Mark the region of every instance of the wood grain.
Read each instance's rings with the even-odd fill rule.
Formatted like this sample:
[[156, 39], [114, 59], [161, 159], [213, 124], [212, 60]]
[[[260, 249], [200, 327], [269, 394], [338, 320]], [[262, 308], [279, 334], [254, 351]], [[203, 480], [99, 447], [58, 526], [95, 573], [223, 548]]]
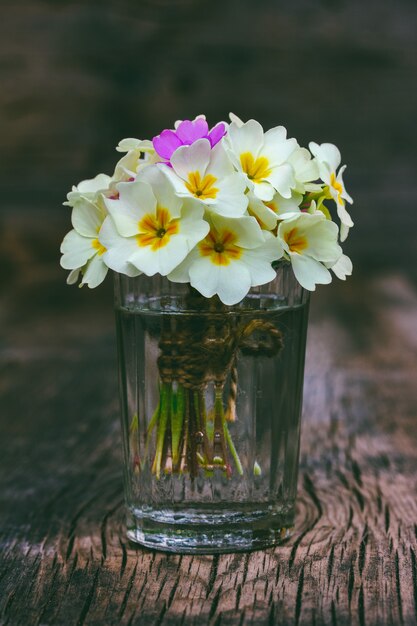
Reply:
[[[417, 622], [417, 446], [416, 415], [417, 291], [404, 274], [357, 278], [322, 289], [314, 296], [309, 334], [296, 534], [281, 548], [244, 554], [193, 557], [160, 554], [134, 547], [126, 541], [123, 528], [121, 460], [110, 284], [93, 293], [63, 286], [63, 273], [48, 261], [57, 233], [41, 225], [31, 227], [32, 239], [24, 245], [25, 227], [15, 222], [13, 230], [21, 257], [15, 264], [14, 280], [2, 291], [1, 385], [0, 462], [1, 555], [0, 560], [0, 623], [8, 626], [133, 624], [288, 625], [411, 625]], [[35, 250], [42, 228], [44, 259]]]
[[[402, 0], [327, 0], [280, 3], [275, 0], [204, 1], [182, 0], [112, 0], [77, 2], [34, 0], [2, 5], [0, 113], [3, 117], [0, 248], [0, 626], [169, 625], [407, 626], [417, 624], [417, 305], [415, 249], [416, 141], [417, 4]], [[122, 136], [151, 136], [177, 119], [205, 112], [211, 121], [225, 117], [229, 110], [271, 126], [281, 122], [304, 144], [311, 139], [338, 143], [349, 166], [345, 182], [355, 199], [354, 218], [357, 225], [346, 246], [356, 266], [372, 273], [320, 290], [314, 295], [309, 334], [296, 534], [284, 547], [245, 554], [197, 557], [166, 555], [136, 548], [124, 539], [121, 461], [111, 284], [93, 293], [64, 286], [65, 273], [58, 268], [58, 244], [69, 227], [69, 212], [60, 205], [73, 182], [114, 168], [112, 148]]]

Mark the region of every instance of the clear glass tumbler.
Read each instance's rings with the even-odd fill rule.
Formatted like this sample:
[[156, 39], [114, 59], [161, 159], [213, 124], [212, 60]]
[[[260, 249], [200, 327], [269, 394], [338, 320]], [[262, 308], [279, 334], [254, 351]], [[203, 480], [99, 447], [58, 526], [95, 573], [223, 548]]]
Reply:
[[278, 266], [276, 279], [269, 284], [252, 289], [245, 299], [235, 306], [224, 306], [217, 297], [206, 299], [188, 285], [173, 283], [159, 276], [130, 278], [115, 274], [115, 294], [124, 457], [125, 494], [128, 513], [127, 534], [130, 539], [148, 547], [172, 552], [211, 553], [255, 549], [280, 543], [290, 535], [293, 526], [296, 497], [305, 349], [309, 298], [295, 279], [290, 265], [284, 262]]

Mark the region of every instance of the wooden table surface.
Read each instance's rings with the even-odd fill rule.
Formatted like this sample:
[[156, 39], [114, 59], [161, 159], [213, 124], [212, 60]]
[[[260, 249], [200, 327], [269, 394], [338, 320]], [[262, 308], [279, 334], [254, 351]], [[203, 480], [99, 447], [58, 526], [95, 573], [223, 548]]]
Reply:
[[65, 286], [63, 273], [47, 259], [32, 262], [30, 247], [13, 242], [18, 269], [1, 294], [2, 336], [0, 347], [1, 378], [0, 475], [1, 542], [0, 573], [0, 624], [14, 626], [50, 625], [189, 624], [389, 625], [415, 624], [417, 619], [417, 508], [416, 491], [417, 451], [416, 411], [417, 293], [414, 284], [402, 274], [361, 276], [319, 290], [313, 297], [308, 343], [298, 507], [295, 536], [284, 546], [269, 550], [218, 556], [178, 556], [148, 551], [131, 545], [124, 536], [121, 461], [111, 283], [94, 293]]

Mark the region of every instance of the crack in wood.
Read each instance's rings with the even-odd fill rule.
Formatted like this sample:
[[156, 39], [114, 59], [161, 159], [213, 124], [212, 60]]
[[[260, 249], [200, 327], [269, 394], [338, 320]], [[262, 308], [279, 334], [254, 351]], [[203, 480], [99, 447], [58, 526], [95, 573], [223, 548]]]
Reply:
[[79, 626], [83, 626], [87, 617], [94, 595], [97, 587], [98, 579], [100, 573], [100, 569], [97, 569], [93, 579], [93, 582], [91, 586], [84, 604], [76, 624]]
[[295, 626], [298, 626], [300, 622], [300, 618], [302, 606], [302, 601], [304, 582], [304, 568], [303, 566], [300, 572], [297, 589], [296, 595], [295, 608]]
[[365, 566], [366, 552], [367, 545], [368, 541], [368, 524], [366, 523], [363, 531], [359, 546], [358, 563], [358, 567], [361, 577]]

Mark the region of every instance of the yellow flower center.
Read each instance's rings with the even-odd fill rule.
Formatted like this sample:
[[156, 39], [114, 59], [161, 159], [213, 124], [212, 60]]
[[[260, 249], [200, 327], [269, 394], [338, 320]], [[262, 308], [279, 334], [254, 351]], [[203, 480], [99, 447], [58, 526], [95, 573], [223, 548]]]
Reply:
[[99, 241], [98, 239], [93, 239], [91, 243], [92, 247], [97, 250], [97, 254], [100, 256], [107, 250]]
[[174, 235], [179, 232], [179, 219], [171, 219], [169, 211], [165, 208], [157, 207], [156, 211], [156, 215], [147, 214], [139, 221], [138, 226], [141, 232], [136, 237], [138, 245], [142, 247], [150, 245], [153, 252], [167, 245], [172, 235]]
[[284, 239], [288, 246], [290, 251], [298, 253], [302, 252], [308, 245], [307, 239], [304, 236], [300, 235], [298, 229], [295, 227], [290, 230], [284, 233]]
[[212, 229], [203, 241], [198, 244], [200, 254], [204, 257], [210, 257], [211, 262], [216, 265], [223, 266], [228, 265], [231, 261], [239, 259], [242, 254], [242, 249], [238, 247], [235, 243], [237, 240], [237, 236], [231, 231], [225, 229], [220, 232], [213, 230]]
[[269, 166], [269, 162], [267, 158], [262, 156], [256, 158], [249, 152], [240, 154], [240, 160], [242, 169], [247, 175], [249, 179], [256, 183], [259, 183], [266, 179], [271, 173], [271, 169]]
[[342, 184], [338, 181], [337, 180], [334, 171], [331, 175], [330, 182], [331, 187], [336, 190], [338, 197], [338, 199], [339, 203], [344, 204], [344, 200], [342, 199], [341, 195], [343, 192], [343, 188]]
[[189, 173], [188, 178], [188, 182], [184, 183], [187, 189], [192, 195], [202, 200], [207, 199], [212, 199], [216, 198], [219, 189], [213, 186], [217, 179], [217, 178], [210, 174], [206, 174], [202, 179], [200, 173], [197, 171]]

